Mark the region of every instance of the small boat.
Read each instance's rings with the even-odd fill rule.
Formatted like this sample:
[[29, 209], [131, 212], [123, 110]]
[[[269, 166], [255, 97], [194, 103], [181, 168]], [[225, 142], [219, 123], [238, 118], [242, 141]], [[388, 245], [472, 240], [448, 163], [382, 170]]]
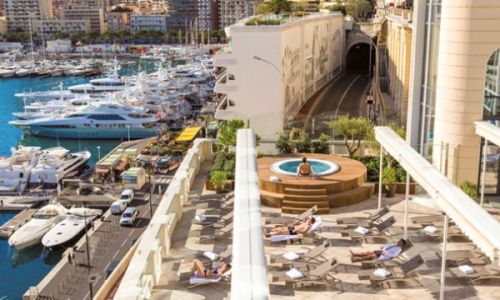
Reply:
[[23, 250], [40, 243], [45, 234], [65, 217], [67, 210], [62, 205], [57, 203], [58, 204], [49, 204], [41, 208], [33, 215], [32, 219], [22, 226], [12, 234], [8, 241], [9, 246], [14, 247], [17, 251]]
[[65, 245], [72, 241], [82, 233], [88, 225], [92, 221], [101, 215], [102, 211], [98, 209], [93, 209], [81, 207], [73, 207], [69, 209], [65, 218], [52, 228], [42, 237], [42, 245], [50, 250], [52, 250], [59, 246]]

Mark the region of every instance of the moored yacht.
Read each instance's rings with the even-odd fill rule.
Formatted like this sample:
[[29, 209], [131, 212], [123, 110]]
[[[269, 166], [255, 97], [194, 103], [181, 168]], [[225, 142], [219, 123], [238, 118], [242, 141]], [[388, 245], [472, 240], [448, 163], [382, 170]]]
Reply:
[[126, 84], [124, 80], [121, 79], [118, 73], [118, 67], [115, 68], [112, 74], [106, 77], [90, 80], [90, 83], [82, 84], [71, 86], [68, 89], [69, 91], [76, 94], [96, 94], [120, 91], [124, 89]]
[[67, 210], [61, 204], [49, 204], [39, 209], [33, 216], [32, 219], [22, 226], [11, 235], [8, 241], [9, 246], [16, 248], [18, 250], [23, 250], [39, 243], [47, 232], [64, 218]]
[[72, 153], [68, 150], [62, 147], [53, 147], [55, 148], [43, 149], [37, 164], [34, 168], [32, 168], [29, 181], [29, 186], [56, 187], [58, 182], [73, 172], [84, 166], [91, 156], [91, 152], [87, 151]]
[[63, 114], [52, 117], [43, 118], [28, 120], [13, 120], [8, 123], [23, 128], [27, 134], [40, 136], [77, 139], [124, 139], [128, 138], [133, 139], [149, 137], [157, 134], [158, 127], [156, 123], [160, 117], [156, 115], [146, 114], [146, 109], [134, 108], [111, 102], [112, 103], [101, 103], [86, 106], [79, 110], [75, 110], [71, 113]]
[[11, 148], [12, 155], [9, 157], [0, 158], [0, 193], [7, 194], [22, 193], [27, 186], [32, 168], [37, 164], [40, 153], [40, 147], [26, 147], [20, 146], [17, 148]]
[[102, 211], [98, 209], [93, 209], [81, 207], [72, 207], [67, 212], [66, 217], [52, 228], [43, 236], [42, 241], [43, 246], [51, 250], [55, 248], [66, 244], [73, 240], [81, 234], [88, 224], [102, 214]]

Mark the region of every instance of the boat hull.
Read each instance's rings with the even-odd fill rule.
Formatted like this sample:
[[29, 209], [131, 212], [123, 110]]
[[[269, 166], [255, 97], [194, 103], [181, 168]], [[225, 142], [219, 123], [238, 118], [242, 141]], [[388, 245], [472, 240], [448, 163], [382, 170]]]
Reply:
[[[28, 127], [25, 127], [25, 133], [30, 135], [66, 139], [116, 139], [120, 140], [128, 138], [128, 132], [126, 128], [96, 128], [74, 128], [70, 129], [66, 128], [49, 128], [38, 126], [32, 126]], [[130, 128], [130, 139], [138, 139], [156, 136], [158, 133], [156, 129], [142, 128]]]

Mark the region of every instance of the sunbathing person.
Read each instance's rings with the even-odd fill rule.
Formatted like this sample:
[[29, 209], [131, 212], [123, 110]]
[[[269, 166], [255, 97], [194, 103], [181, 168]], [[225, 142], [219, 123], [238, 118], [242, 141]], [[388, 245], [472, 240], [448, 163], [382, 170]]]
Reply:
[[221, 276], [231, 269], [231, 265], [227, 263], [225, 263], [222, 267], [218, 268], [207, 269], [200, 260], [196, 259], [193, 260], [192, 269], [192, 277], [201, 278], [216, 278]]
[[271, 229], [271, 231], [266, 233], [266, 236], [285, 235], [291, 235], [304, 234], [308, 232], [313, 224], [316, 222], [315, 218], [311, 216], [310, 216], [303, 221], [299, 221], [294, 224], [291, 226], [282, 226], [276, 227]]
[[298, 166], [296, 176], [314, 176], [312, 168], [312, 166], [307, 162], [307, 158], [305, 157], [302, 158], [302, 163]]
[[351, 254], [351, 261], [354, 262], [364, 261], [371, 260], [375, 259], [383, 261], [389, 260], [397, 256], [402, 251], [402, 247], [404, 247], [407, 243], [404, 239], [400, 239], [396, 244], [387, 244], [383, 246], [378, 250], [367, 251], [359, 253], [355, 253], [350, 250]]

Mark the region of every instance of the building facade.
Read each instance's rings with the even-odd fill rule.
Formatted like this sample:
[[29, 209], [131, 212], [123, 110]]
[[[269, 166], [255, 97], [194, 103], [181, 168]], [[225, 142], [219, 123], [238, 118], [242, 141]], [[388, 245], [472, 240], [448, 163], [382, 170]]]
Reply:
[[120, 12], [107, 12], [106, 15], [106, 30], [118, 31], [121, 30], [129, 30], [130, 28], [130, 18], [131, 14], [127, 12], [122, 13]]
[[380, 66], [384, 68], [384, 91], [390, 96], [391, 101], [387, 107], [386, 113], [391, 120], [402, 124], [406, 124], [407, 115], [411, 67], [412, 39], [412, 24], [411, 13], [406, 15], [403, 11], [392, 10], [385, 18], [382, 24], [378, 42], [378, 49], [382, 52], [380, 56], [381, 62]]
[[217, 7], [217, 0], [198, 0], [197, 13], [197, 17], [198, 29], [206, 31], [217, 28], [217, 18], [218, 14]]
[[218, 0], [218, 28], [222, 29], [235, 23], [239, 20], [249, 17], [255, 14], [255, 7], [259, 2], [256, 0]]
[[30, 22], [37, 20], [53, 18], [51, 0], [6, 0], [4, 6], [5, 4], [5, 13], [7, 26], [7, 30], [10, 32], [19, 31], [30, 31]]
[[[494, 71], [497, 67], [496, 53], [500, 46], [500, 35], [495, 31], [500, 25], [500, 2], [483, 0], [468, 1], [464, 0], [429, 0], [414, 2], [413, 49], [423, 49], [412, 54], [412, 74], [407, 129], [409, 142], [424, 155], [432, 159], [433, 165], [459, 185], [466, 181], [478, 184], [481, 155], [481, 142], [474, 129], [474, 122], [486, 119], [495, 122], [499, 122], [498, 113], [490, 113], [496, 106], [494, 92]], [[489, 191], [498, 195], [498, 149], [488, 148], [487, 161], [493, 162], [490, 181], [495, 183]]]
[[168, 7], [168, 11], [167, 26], [170, 31], [176, 32], [180, 30], [184, 31], [187, 30], [193, 30], [197, 21], [196, 20], [198, 16], [198, 0], [178, 0], [176, 1], [169, 1]]
[[52, 19], [48, 20], [37, 20], [33, 21], [33, 30], [38, 36], [42, 36], [42, 33], [45, 38], [50, 38], [54, 34], [58, 32], [70, 33], [74, 33], [87, 32], [91, 31], [91, 27], [90, 20], [77, 20]]
[[136, 32], [146, 30], [152, 30], [164, 32], [167, 32], [167, 16], [163, 15], [150, 15], [152, 14], [143, 15], [133, 14], [131, 16], [130, 27], [132, 32]]
[[217, 119], [227, 119], [238, 118], [249, 122], [251, 126], [264, 141], [275, 141], [277, 133], [283, 130], [312, 96], [334, 78], [343, 68], [343, 57], [345, 45], [345, 32], [343, 28], [343, 16], [339, 13], [321, 15], [313, 15], [285, 24], [273, 26], [248, 26], [241, 22], [230, 27], [231, 46], [215, 56], [214, 63], [217, 67], [225, 68], [225, 73], [220, 77], [215, 86], [215, 91], [222, 100], [215, 114]]
[[106, 30], [104, 19], [104, 10], [102, 7], [94, 5], [68, 4], [61, 10], [60, 18], [66, 20], [89, 20], [90, 22], [91, 31], [95, 31], [101, 33]]

